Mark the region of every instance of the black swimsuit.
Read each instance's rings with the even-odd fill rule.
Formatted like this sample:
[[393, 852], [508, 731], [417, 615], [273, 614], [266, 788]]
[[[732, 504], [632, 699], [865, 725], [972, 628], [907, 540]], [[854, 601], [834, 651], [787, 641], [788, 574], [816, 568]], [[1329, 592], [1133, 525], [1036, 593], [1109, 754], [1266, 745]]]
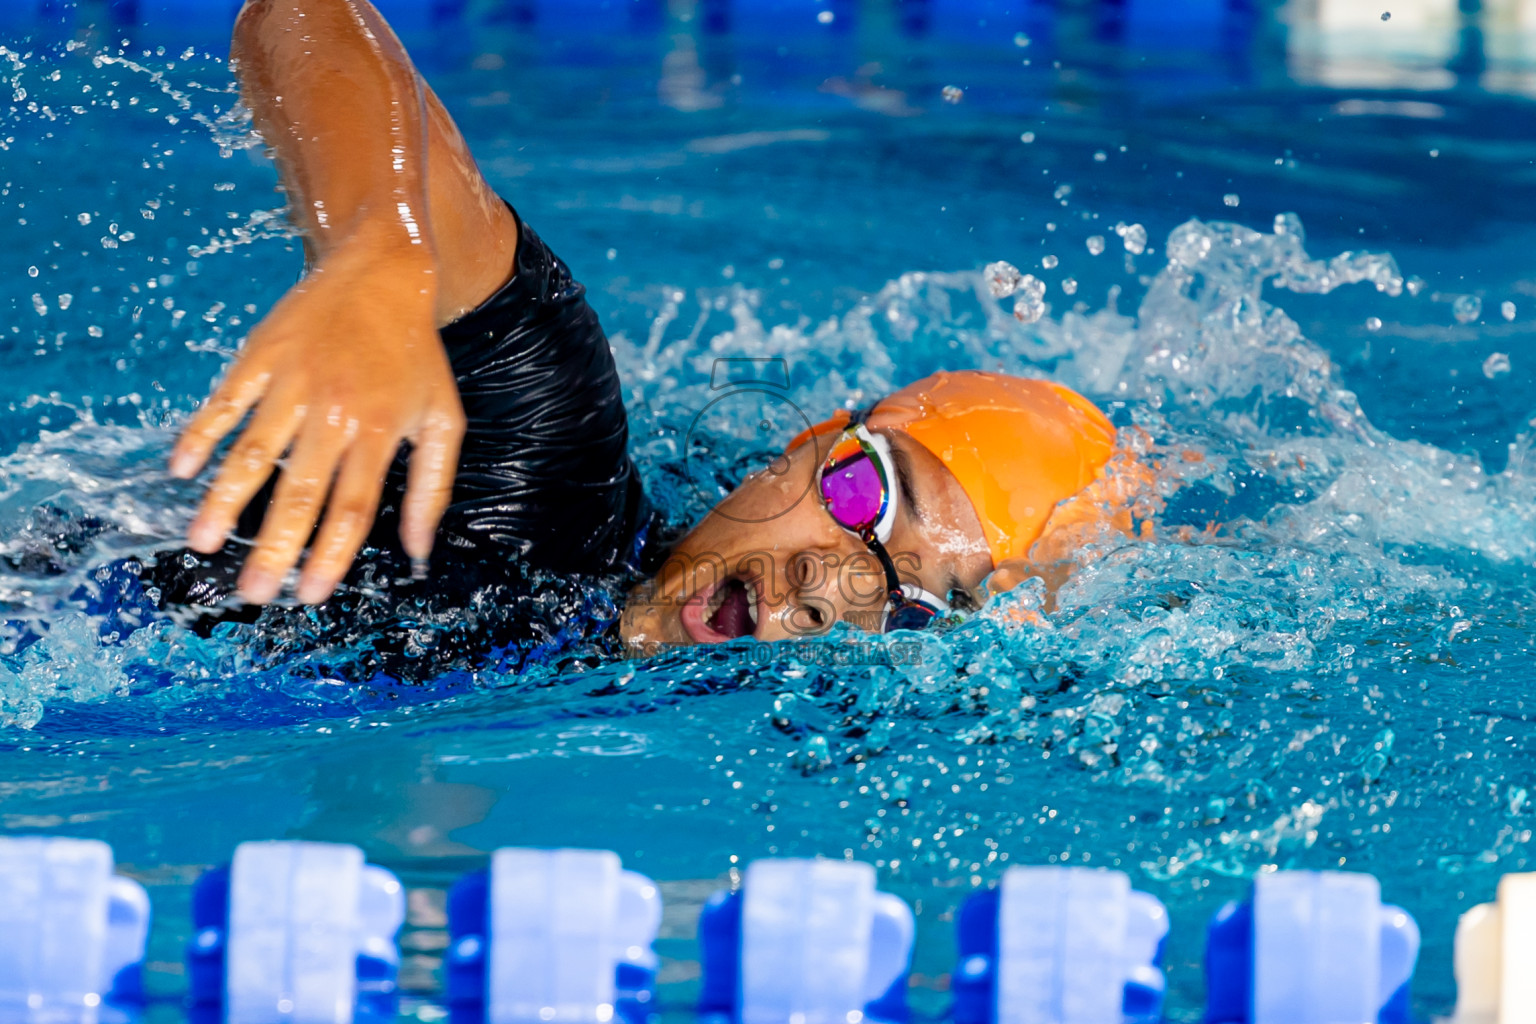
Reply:
[[[451, 503], [442, 521], [426, 582], [428, 590], [461, 598], [478, 588], [525, 577], [528, 569], [572, 573], [622, 572], [636, 566], [651, 517], [641, 483], [627, 452], [628, 428], [619, 379], [609, 343], [580, 283], [520, 217], [513, 278], [475, 310], [441, 330], [468, 422]], [[185, 550], [159, 556], [145, 571], [144, 582], [154, 587], [161, 607], [212, 606], [230, 595], [272, 494], [272, 480], [242, 516], [234, 539], [218, 555], [187, 558]], [[370, 588], [406, 585], [411, 568], [399, 545], [399, 511], [408, 465], [403, 451], [388, 475], [380, 510], [366, 549], [347, 580]]]
[[[580, 283], [521, 218], [513, 279], [478, 308], [441, 331], [468, 423], [451, 504], [439, 530], [438, 551], [441, 558], [458, 563], [466, 552], [474, 561], [518, 559], [530, 566], [565, 572], [603, 572], [635, 562], [637, 538], [646, 518], [642, 485], [627, 452], [628, 430], [620, 383], [609, 343]], [[399, 534], [393, 501], [375, 528], [375, 541], [382, 547]], [[386, 492], [396, 499], [403, 493], [404, 461], [395, 465]]]

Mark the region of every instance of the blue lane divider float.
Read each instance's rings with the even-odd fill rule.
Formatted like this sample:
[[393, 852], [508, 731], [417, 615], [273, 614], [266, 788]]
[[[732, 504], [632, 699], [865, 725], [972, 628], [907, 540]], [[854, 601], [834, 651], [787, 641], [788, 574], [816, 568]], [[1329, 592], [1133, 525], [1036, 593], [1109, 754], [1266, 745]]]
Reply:
[[[399, 958], [394, 939], [405, 917], [400, 881], [351, 846], [311, 843], [243, 843], [230, 864], [206, 872], [192, 891], [194, 935], [186, 951], [193, 1018], [230, 1024], [339, 1024], [393, 1018]], [[445, 956], [446, 999], [456, 1019], [496, 1024], [653, 1024], [661, 900], [656, 885], [603, 851], [503, 849], [484, 870], [460, 879], [449, 895], [450, 945]], [[903, 1022], [914, 933], [913, 913], [897, 896], [877, 891], [874, 867], [860, 862], [765, 859], [748, 866], [741, 890], [712, 895], [700, 916], [701, 1013], [747, 1024]], [[1161, 1017], [1167, 910], [1118, 871], [1015, 867], [995, 889], [972, 896], [959, 913], [954, 1024], [1155, 1024]], [[1410, 987], [1421, 939], [1409, 913], [1381, 903], [1379, 883], [1369, 875], [1281, 871], [1257, 877], [1250, 898], [1224, 906], [1208, 926], [1206, 1024], [1408, 1024]], [[111, 850], [101, 842], [70, 839], [0, 839], [0, 1021], [114, 1021], [140, 1010], [150, 904], [142, 886], [115, 875]], [[1536, 977], [1525, 965], [1536, 948], [1536, 875], [1509, 875], [1500, 884], [1498, 902], [1469, 910], [1457, 931], [1458, 1024], [1536, 1020]]]
[[404, 920], [404, 891], [396, 876], [383, 868], [366, 864], [362, 850], [350, 845], [300, 842], [255, 842], [239, 845], [230, 864], [206, 872], [193, 887], [193, 934], [186, 952], [191, 999], [195, 1019], [222, 1019], [229, 1024], [336, 1024], [354, 1019], [387, 1021], [395, 1016], [399, 954], [394, 939]]
[[715, 893], [706, 903], [699, 922], [700, 957], [703, 973], [699, 1010], [702, 1014], [725, 1015], [743, 1024], [855, 1024], [862, 1020], [899, 1022], [907, 1020], [906, 989], [915, 934], [914, 914], [902, 899], [876, 890], [875, 869], [869, 864], [847, 861], [782, 859], [757, 861], [748, 866], [740, 891]]
[[1169, 922], [1165, 907], [1152, 896], [1131, 889], [1128, 876], [1120, 872], [1064, 867], [1009, 867], [997, 888], [976, 894], [964, 903], [956, 920], [959, 963], [953, 977], [955, 1024], [1155, 1024], [1160, 1020], [1166, 982], [1161, 967]]
[[446, 997], [456, 1021], [482, 1021], [486, 1024], [532, 1024], [553, 1020], [565, 1024], [603, 1024], [617, 1017], [628, 1024], [644, 1024], [653, 1013], [657, 959], [651, 948], [660, 927], [662, 908], [659, 890], [649, 878], [623, 868], [613, 852], [568, 849], [550, 850], [505, 848], [495, 852], [489, 869], [468, 875], [454, 885], [448, 897], [450, 944], [445, 957]]
[[151, 913], [148, 895], [137, 882], [114, 874], [114, 858], [109, 845], [92, 840], [29, 837], [0, 839], [0, 1019], [36, 1021], [81, 1019], [112, 1020], [143, 1001], [141, 974]]
[[1369, 874], [1289, 871], [1257, 876], [1249, 900], [1226, 904], [1209, 924], [1206, 950], [1207, 1024], [1336, 1024], [1341, 1021], [1410, 1024], [1410, 985], [1420, 946], [1419, 928], [1406, 910], [1381, 904], [1379, 882]]

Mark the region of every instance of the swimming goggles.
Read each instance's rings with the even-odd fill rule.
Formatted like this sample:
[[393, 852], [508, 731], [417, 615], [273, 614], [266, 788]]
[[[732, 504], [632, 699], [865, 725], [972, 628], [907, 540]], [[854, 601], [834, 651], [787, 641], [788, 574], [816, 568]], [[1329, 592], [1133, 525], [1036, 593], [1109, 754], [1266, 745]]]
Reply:
[[855, 414], [852, 421], [836, 439], [818, 473], [817, 488], [825, 508], [839, 526], [857, 536], [878, 559], [885, 575], [887, 597], [880, 632], [923, 629], [952, 611], [948, 602], [916, 585], [901, 582], [892, 559], [885, 545], [889, 542], [900, 499], [889, 441], [869, 431], [864, 424], [868, 409]]

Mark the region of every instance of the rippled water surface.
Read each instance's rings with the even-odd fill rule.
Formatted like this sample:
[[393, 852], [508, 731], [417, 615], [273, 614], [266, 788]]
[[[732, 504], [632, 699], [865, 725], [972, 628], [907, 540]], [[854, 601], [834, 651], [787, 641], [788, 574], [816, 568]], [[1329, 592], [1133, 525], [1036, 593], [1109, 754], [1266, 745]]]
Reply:
[[[1386, 47], [1318, 45], [1323, 26], [1236, 15], [1217, 29], [1109, 34], [1090, 8], [1058, 15], [939, 6], [926, 31], [873, 0], [821, 22], [795, 8], [713, 24], [707, 3], [517, 24], [408, 22], [406, 40], [464, 128], [488, 175], [590, 287], [628, 383], [636, 453], [654, 495], [678, 526], [695, 520], [757, 441], [755, 417], [709, 421], [703, 474], [686, 443], [718, 357], [784, 357], [794, 403], [813, 417], [947, 366], [1053, 375], [1095, 397], [1159, 468], [1155, 541], [1091, 553], [1050, 606], [1028, 585], [948, 634], [904, 637], [898, 655], [848, 632], [816, 646], [729, 646], [622, 662], [594, 625], [613, 613], [609, 590], [551, 583], [525, 612], [538, 626], [524, 646], [417, 687], [365, 676], [357, 652], [296, 615], [203, 637], [149, 614], [100, 607], [117, 580], [99, 567], [173, 544], [198, 492], [163, 471], [175, 427], [300, 266], [268, 165], [246, 131], [212, 23], [113, 27], [17, 18], [0, 37], [0, 337], [6, 364], [0, 396], [0, 811], [5, 829], [105, 837], [157, 897], [154, 987], [175, 992], [187, 882], [243, 839], [290, 837], [356, 842], [418, 886], [407, 983], [430, 986], [433, 891], [500, 844], [611, 846], [685, 908], [746, 859], [773, 853], [867, 858], [919, 909], [918, 1003], [942, 1005], [954, 905], [1010, 862], [1116, 865], [1173, 908], [1173, 1016], [1197, 1016], [1203, 920], [1254, 872], [1273, 866], [1372, 870], [1425, 929], [1420, 1008], [1448, 1009], [1454, 917], [1531, 860], [1531, 631], [1536, 615], [1535, 273], [1536, 197], [1525, 62], [1461, 32], [1441, 54], [1411, 34]], [[1000, 259], [1045, 282], [1043, 318], [1022, 323], [987, 293], [981, 268]], [[683, 909], [664, 940], [668, 1005], [683, 1010], [694, 978]], [[431, 649], [456, 618], [422, 611], [412, 641]]]

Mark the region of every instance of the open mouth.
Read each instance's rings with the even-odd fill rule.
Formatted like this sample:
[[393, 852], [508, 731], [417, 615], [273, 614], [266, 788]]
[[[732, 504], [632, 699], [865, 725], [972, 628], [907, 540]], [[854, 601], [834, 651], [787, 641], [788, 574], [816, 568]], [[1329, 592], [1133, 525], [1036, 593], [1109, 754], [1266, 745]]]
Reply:
[[682, 608], [681, 617], [685, 630], [696, 643], [719, 643], [755, 634], [760, 614], [759, 598], [756, 587], [751, 581], [733, 576], [695, 595]]

